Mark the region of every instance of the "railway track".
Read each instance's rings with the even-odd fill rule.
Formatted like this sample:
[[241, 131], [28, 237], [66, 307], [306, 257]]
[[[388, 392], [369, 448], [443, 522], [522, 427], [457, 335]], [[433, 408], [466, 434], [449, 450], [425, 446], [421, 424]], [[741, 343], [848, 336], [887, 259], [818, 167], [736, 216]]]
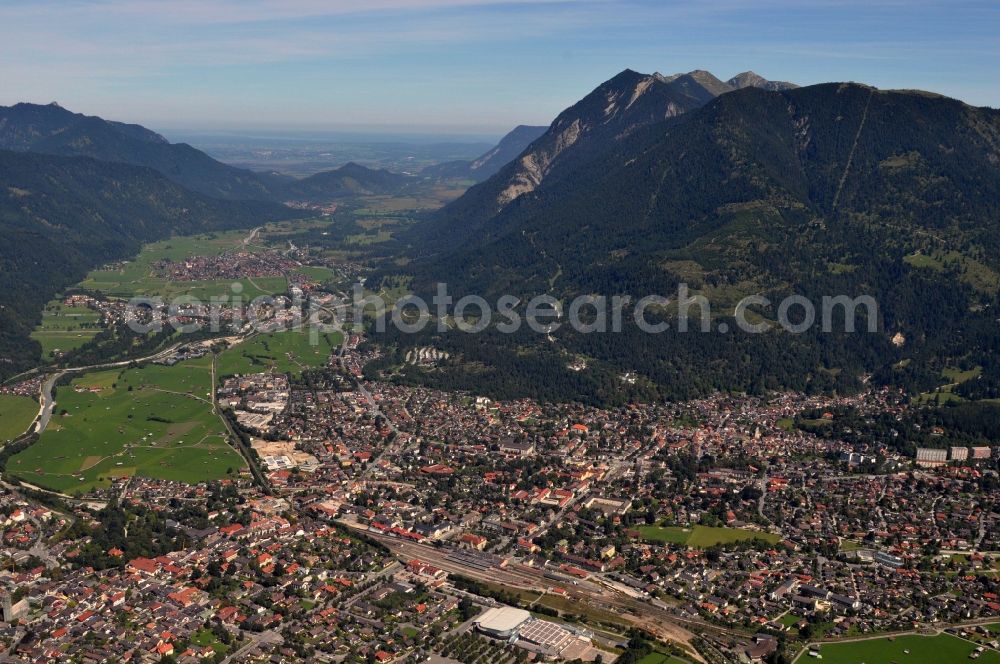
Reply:
[[[679, 617], [672, 612], [604, 586], [590, 588], [545, 577], [542, 570], [526, 567], [516, 563], [500, 568], [479, 569], [449, 558], [450, 550], [413, 542], [375, 533], [366, 534], [386, 546], [396, 555], [407, 560], [416, 559], [453, 574], [459, 574], [476, 581], [536, 592], [556, 593], [577, 602], [614, 613], [623, 620], [663, 639], [679, 643], [694, 652], [692, 643], [698, 632], [706, 632], [732, 639], [747, 640], [748, 634], [695, 619]], [[348, 524], [355, 528], [364, 528], [358, 524]]]

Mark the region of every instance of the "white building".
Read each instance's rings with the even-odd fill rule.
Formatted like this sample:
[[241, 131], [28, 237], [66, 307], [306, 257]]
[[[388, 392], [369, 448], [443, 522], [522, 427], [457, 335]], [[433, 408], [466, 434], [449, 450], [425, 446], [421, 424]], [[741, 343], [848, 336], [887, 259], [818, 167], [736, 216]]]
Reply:
[[501, 639], [507, 639], [517, 634], [518, 629], [526, 622], [531, 619], [531, 615], [528, 611], [507, 606], [503, 606], [490, 609], [477, 618], [474, 624], [478, 630], [489, 636]]

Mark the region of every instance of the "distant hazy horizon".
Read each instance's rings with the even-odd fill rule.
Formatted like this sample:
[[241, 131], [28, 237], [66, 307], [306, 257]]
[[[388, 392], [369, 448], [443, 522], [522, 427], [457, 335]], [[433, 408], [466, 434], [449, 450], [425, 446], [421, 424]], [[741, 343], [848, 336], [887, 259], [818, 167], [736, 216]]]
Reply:
[[805, 84], [852, 80], [886, 88], [919, 88], [955, 97], [974, 105], [1000, 106], [1000, 5], [984, 0], [910, 3], [897, 0], [771, 0], [686, 3], [657, 0], [369, 0], [362, 9], [347, 0], [219, 0], [211, 3], [187, 0], [11, 0], [0, 5], [0, 104], [55, 101], [74, 111], [143, 124], [166, 134], [205, 132], [335, 132], [496, 137], [518, 124], [547, 124], [560, 111], [623, 68], [668, 74], [706, 68], [724, 80], [749, 68], [768, 78]]
[[304, 129], [292, 129], [285, 127], [246, 127], [230, 131], [187, 127], [169, 127], [156, 130], [172, 142], [236, 142], [250, 140], [261, 143], [274, 142], [278, 144], [362, 142], [401, 143], [418, 145], [448, 143], [477, 144], [493, 144], [514, 126], [493, 131], [473, 130], [464, 131], [460, 128], [450, 127], [410, 127], [382, 126], [336, 127]]

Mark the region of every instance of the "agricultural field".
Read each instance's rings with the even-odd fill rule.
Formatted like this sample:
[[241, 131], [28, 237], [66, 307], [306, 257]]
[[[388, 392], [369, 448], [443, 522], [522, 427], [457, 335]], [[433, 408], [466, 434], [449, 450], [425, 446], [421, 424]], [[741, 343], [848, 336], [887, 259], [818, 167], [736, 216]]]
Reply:
[[219, 357], [218, 370], [219, 375], [228, 375], [254, 373], [270, 371], [299, 375], [303, 369], [322, 366], [343, 340], [341, 333], [320, 333], [315, 337], [307, 330], [290, 330], [275, 333], [258, 335], [221, 353]]
[[349, 236], [346, 240], [346, 244], [361, 246], [381, 243], [390, 241], [393, 237], [391, 231], [380, 230], [374, 233], [365, 233]]
[[255, 244], [262, 243], [274, 246], [281, 245], [286, 242], [286, 236], [293, 235], [312, 230], [322, 230], [329, 227], [331, 223], [330, 218], [322, 217], [313, 217], [315, 218], [287, 220], [269, 223], [262, 228]]
[[7, 471], [28, 482], [66, 493], [81, 493], [110, 484], [112, 478], [135, 475], [182, 481], [191, 483], [224, 478], [238, 472], [244, 465], [242, 457], [228, 444], [226, 428], [213, 410], [212, 397], [211, 357], [205, 357], [172, 366], [150, 365], [138, 368], [95, 372], [83, 375], [57, 390], [55, 411], [48, 427], [37, 442], [8, 461]]
[[687, 546], [693, 548], [706, 548], [717, 545], [755, 539], [759, 539], [769, 543], [776, 543], [780, 540], [780, 536], [776, 534], [744, 529], [696, 525], [692, 528], [685, 528], [677, 526], [643, 526], [638, 529], [643, 538], [650, 541], [662, 543], [670, 543]]
[[[895, 662], [902, 664], [940, 664], [946, 662], [957, 662], [970, 661], [969, 656], [977, 646], [970, 642], [948, 634], [942, 634], [935, 636], [908, 635], [842, 643], [823, 644], [818, 650], [823, 659], [818, 661], [804, 653], [797, 661], [801, 662], [821, 661], [825, 664], [888, 664]], [[976, 661], [985, 664], [1000, 664], [1000, 652], [987, 648]]]
[[466, 191], [462, 186], [450, 187], [442, 184], [428, 191], [410, 196], [373, 195], [361, 198], [365, 207], [353, 211], [354, 215], [372, 216], [397, 214], [401, 212], [416, 210], [435, 210], [457, 198]]
[[53, 357], [55, 352], [72, 350], [83, 345], [92, 339], [100, 330], [100, 313], [86, 307], [72, 307], [64, 306], [61, 300], [53, 300], [44, 308], [40, 325], [32, 333], [30, 337], [41, 344], [43, 357]]
[[6, 441], [17, 437], [26, 431], [38, 413], [40, 404], [35, 400], [28, 397], [10, 394], [0, 394], [0, 441]]

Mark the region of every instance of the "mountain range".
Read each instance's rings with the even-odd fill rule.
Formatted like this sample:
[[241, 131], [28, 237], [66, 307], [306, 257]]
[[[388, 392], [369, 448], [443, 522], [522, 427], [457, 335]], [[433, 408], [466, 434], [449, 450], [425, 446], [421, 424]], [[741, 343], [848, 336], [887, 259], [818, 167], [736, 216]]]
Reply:
[[394, 193], [418, 179], [350, 164], [300, 180], [279, 174], [256, 172], [227, 165], [184, 143], [172, 144], [159, 134], [140, 126], [111, 121], [68, 111], [57, 104], [41, 105], [22, 103], [0, 108], [0, 149], [66, 156], [79, 156], [152, 168], [166, 177], [192, 191], [217, 198], [232, 200], [257, 200], [284, 201], [294, 199], [320, 200], [371, 193]]
[[519, 125], [503, 137], [498, 144], [476, 159], [469, 161], [452, 161], [434, 165], [423, 169], [421, 175], [431, 177], [465, 179], [480, 182], [489, 178], [524, 151], [533, 141], [541, 136], [547, 131], [548, 127], [538, 126]]
[[[389, 334], [381, 340], [389, 351], [370, 371], [392, 370], [395, 378], [499, 394], [610, 402], [641, 398], [687, 398], [716, 390], [852, 391], [871, 381], [923, 392], [941, 384], [943, 373], [958, 368], [980, 372], [962, 391], [969, 397], [1000, 392], [1000, 342], [995, 311], [1000, 303], [1000, 112], [926, 92], [881, 90], [849, 82], [799, 87], [746, 72], [725, 81], [701, 70], [667, 76], [624, 70], [559, 114], [548, 128], [519, 127], [479, 160], [447, 165], [415, 177], [349, 165], [301, 180], [233, 168], [141, 127], [74, 114], [57, 106], [16, 105], [0, 112], [0, 212], [2, 282], [0, 374], [8, 374], [38, 357], [27, 337], [43, 302], [96, 264], [133, 253], [142, 242], [174, 233], [243, 226], [294, 214], [277, 201], [398, 193], [448, 174], [483, 180], [451, 204], [411, 227], [397, 247], [406, 254], [376, 275], [430, 294], [436, 281], [449, 283], [453, 294], [553, 294], [565, 302], [574, 295], [672, 295], [682, 282], [712, 302], [712, 324], [733, 322], [732, 308], [745, 295], [763, 294], [774, 302], [794, 293], [818, 302], [823, 295], [873, 296], [878, 302], [874, 333], [734, 334], [642, 334], [632, 324], [616, 334], [588, 335], [564, 327], [550, 335]], [[450, 361], [432, 370], [399, 367], [400, 354], [416, 344], [450, 349]], [[756, 320], [774, 321], [774, 308], [753, 307]], [[670, 310], [653, 310], [652, 317], [672, 321]]]
[[667, 76], [658, 73], [646, 74], [625, 70], [599, 86], [581, 100], [558, 115], [546, 131], [516, 158], [509, 161], [493, 176], [473, 188], [457, 201], [445, 208], [439, 217], [442, 233], [434, 241], [444, 240], [455, 242], [478, 232], [480, 226], [520, 197], [535, 190], [544, 180], [569, 178], [576, 169], [595, 157], [609, 145], [621, 141], [637, 129], [673, 118], [704, 105], [719, 96], [747, 86], [759, 86], [778, 89], [795, 87], [791, 84], [771, 82], [749, 71], [725, 82], [708, 72], [700, 70]]
[[[300, 215], [279, 203], [290, 200], [319, 202], [370, 195], [400, 194], [418, 186], [427, 179], [373, 169], [354, 163], [301, 179], [231, 167], [186, 144], [173, 144], [159, 134], [143, 127], [71, 112], [54, 103], [46, 106], [23, 103], [0, 108], [0, 231], [5, 242], [0, 247], [0, 378], [35, 364], [40, 348], [28, 338], [43, 305], [61, 289], [81, 279], [89, 268], [134, 254], [142, 243], [175, 234], [191, 233], [220, 228], [237, 228]], [[510, 152], [509, 141], [481, 160], [480, 168]]]
[[[717, 389], [857, 389], [865, 378], [925, 390], [941, 384], [941, 372], [951, 366], [993, 366], [998, 343], [995, 314], [1000, 283], [1000, 112], [921, 91], [884, 91], [860, 84], [836, 83], [797, 88], [743, 75], [725, 84], [704, 71], [670, 77], [625, 71], [608, 81], [558, 116], [550, 128], [513, 162], [445, 208], [410, 238], [418, 258], [404, 268], [418, 290], [446, 281], [458, 293], [533, 295], [548, 292], [564, 300], [579, 294], [675, 295], [680, 282], [713, 302], [713, 315], [730, 324], [732, 308], [741, 297], [761, 292], [775, 302], [794, 293], [818, 303], [823, 295], [873, 295], [879, 304], [876, 334], [654, 335], [582, 335], [565, 328], [545, 341], [498, 337], [494, 342], [506, 347], [505, 364], [523, 357], [525, 368], [505, 367], [521, 388], [532, 383], [523, 374], [552, 352], [589, 357], [595, 378], [589, 387], [563, 369], [567, 391], [587, 391], [613, 399], [630, 390], [609, 377], [628, 370], [642, 377], [635, 384], [669, 396], [686, 397]], [[413, 341], [448, 346], [469, 365], [482, 365], [482, 339], [467, 343], [460, 334]], [[449, 379], [463, 385], [457, 358]], [[755, 315], [774, 320], [775, 311], [762, 309]]]
[[35, 152], [63, 156], [83, 156], [109, 162], [117, 162], [153, 168], [175, 182], [193, 191], [218, 198], [237, 199], [274, 199], [273, 189], [284, 180], [278, 176], [271, 176], [229, 166], [186, 144], [172, 144], [158, 134], [142, 127], [115, 122], [71, 112], [56, 104], [42, 105], [21, 103], [13, 106], [0, 108], [0, 149]]

